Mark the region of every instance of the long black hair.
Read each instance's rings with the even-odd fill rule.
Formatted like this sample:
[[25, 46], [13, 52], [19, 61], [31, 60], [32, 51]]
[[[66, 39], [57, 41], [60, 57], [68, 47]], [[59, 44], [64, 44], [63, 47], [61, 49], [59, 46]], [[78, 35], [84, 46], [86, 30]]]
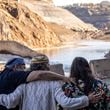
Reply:
[[92, 71], [91, 70], [88, 62], [85, 58], [81, 57], [76, 57], [73, 61], [71, 67], [70, 76], [71, 78], [75, 78], [76, 82], [76, 84], [79, 79], [83, 81], [85, 85], [84, 90], [85, 94], [88, 95], [88, 94], [91, 90], [94, 79], [93, 74], [92, 76]]

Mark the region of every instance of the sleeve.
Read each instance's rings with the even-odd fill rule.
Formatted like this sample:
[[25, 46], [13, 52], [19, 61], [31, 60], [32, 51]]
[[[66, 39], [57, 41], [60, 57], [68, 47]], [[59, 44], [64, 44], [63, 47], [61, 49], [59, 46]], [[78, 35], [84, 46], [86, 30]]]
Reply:
[[76, 110], [77, 109], [79, 109], [85, 107], [89, 105], [89, 100], [87, 96], [82, 96], [78, 98], [69, 98], [64, 95], [64, 93], [61, 88], [61, 84], [59, 83], [57, 83], [54, 85], [55, 89], [54, 87], [55, 91], [55, 98], [58, 103], [63, 107], [68, 108], [72, 108]]
[[9, 109], [10, 108], [14, 108], [19, 104], [22, 97], [21, 98], [23, 91], [22, 87], [23, 89], [23, 85], [21, 85], [12, 93], [7, 95], [5, 94], [0, 94], [0, 105], [4, 106]]
[[27, 72], [23, 71], [17, 71], [15, 72], [10, 75], [10, 79], [14, 82], [15, 85], [16, 83], [16, 87], [17, 86], [21, 84], [26, 83], [26, 80], [29, 74], [31, 73], [28, 71], [29, 72], [25, 71]]

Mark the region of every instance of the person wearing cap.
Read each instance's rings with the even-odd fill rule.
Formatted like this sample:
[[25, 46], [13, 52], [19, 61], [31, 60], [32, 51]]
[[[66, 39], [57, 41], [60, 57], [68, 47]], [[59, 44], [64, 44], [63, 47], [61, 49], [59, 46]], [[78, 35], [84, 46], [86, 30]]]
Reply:
[[[94, 101], [98, 101], [99, 99], [99, 97], [95, 95], [91, 94], [88, 96], [82, 96], [75, 98], [68, 98], [64, 93], [62, 90], [61, 83], [58, 81], [34, 81], [36, 82], [31, 82], [27, 84], [23, 84], [18, 87], [13, 93], [7, 95], [5, 94], [1, 94], [0, 97], [0, 105], [6, 106], [8, 108], [12, 108], [16, 107], [17, 104], [18, 106], [19, 104], [20, 108], [19, 110], [57, 110], [56, 102], [60, 104], [63, 107], [67, 107], [67, 108], [71, 107], [73, 109], [71, 110], [76, 110], [83, 107], [88, 106], [89, 102], [93, 103]], [[31, 66], [31, 70], [45, 70], [43, 71], [49, 70], [49, 63], [48, 59], [44, 58], [44, 56], [40, 56], [32, 59]]]
[[[30, 68], [31, 70], [49, 70], [49, 59], [47, 57], [41, 56], [37, 56], [39, 57], [33, 57], [31, 61]], [[36, 69], [36, 68], [37, 68], [38, 69]]]
[[13, 71], [21, 71], [25, 69], [25, 63], [23, 58], [13, 58], [11, 59], [5, 64], [5, 68], [9, 69], [13, 69]]
[[[13, 58], [7, 62], [5, 66], [5, 69], [1, 72], [0, 77], [0, 94], [8, 94], [12, 92], [16, 89], [16, 87], [23, 83], [26, 83], [31, 81], [40, 80], [49, 80], [47, 79], [52, 80], [67, 80], [69, 79], [63, 76], [50, 71], [24, 71], [25, 67], [25, 63], [23, 58]], [[7, 110], [7, 108], [6, 107], [0, 106], [0, 110]], [[9, 109], [12, 110], [18, 110], [18, 108], [14, 108], [16, 109]]]

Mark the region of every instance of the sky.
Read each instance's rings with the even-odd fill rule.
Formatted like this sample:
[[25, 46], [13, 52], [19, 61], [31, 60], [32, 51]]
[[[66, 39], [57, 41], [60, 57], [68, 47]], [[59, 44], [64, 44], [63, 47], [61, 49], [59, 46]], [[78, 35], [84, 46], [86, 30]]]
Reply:
[[[55, 5], [57, 6], [70, 5], [68, 4], [79, 3], [100, 3], [102, 1], [106, 1], [104, 0], [53, 0]], [[109, 1], [110, 1], [110, 0], [106, 0]]]

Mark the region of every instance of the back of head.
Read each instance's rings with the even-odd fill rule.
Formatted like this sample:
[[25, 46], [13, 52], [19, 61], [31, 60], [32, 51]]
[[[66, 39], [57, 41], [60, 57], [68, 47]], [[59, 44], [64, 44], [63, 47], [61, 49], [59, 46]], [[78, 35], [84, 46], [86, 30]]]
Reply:
[[40, 55], [32, 58], [30, 67], [32, 71], [35, 70], [49, 70], [49, 60], [47, 56], [43, 55]]
[[88, 62], [85, 58], [81, 57], [76, 57], [73, 61], [71, 67], [71, 77], [75, 77], [77, 79], [83, 79], [83, 80], [87, 78], [88, 76], [89, 78], [89, 74], [91, 74], [90, 66], [89, 66]]
[[84, 92], [87, 96], [90, 91], [91, 90], [94, 79], [94, 76], [93, 78], [92, 73], [87, 60], [85, 58], [81, 57], [76, 57], [73, 61], [71, 67], [71, 77], [74, 77], [75, 78], [77, 83], [79, 83], [80, 79], [81, 80], [83, 81], [85, 86], [84, 87]]
[[24, 65], [25, 67], [25, 63], [23, 58], [13, 58], [11, 59], [6, 63], [5, 68], [12, 69], [14, 69], [15, 66]]

